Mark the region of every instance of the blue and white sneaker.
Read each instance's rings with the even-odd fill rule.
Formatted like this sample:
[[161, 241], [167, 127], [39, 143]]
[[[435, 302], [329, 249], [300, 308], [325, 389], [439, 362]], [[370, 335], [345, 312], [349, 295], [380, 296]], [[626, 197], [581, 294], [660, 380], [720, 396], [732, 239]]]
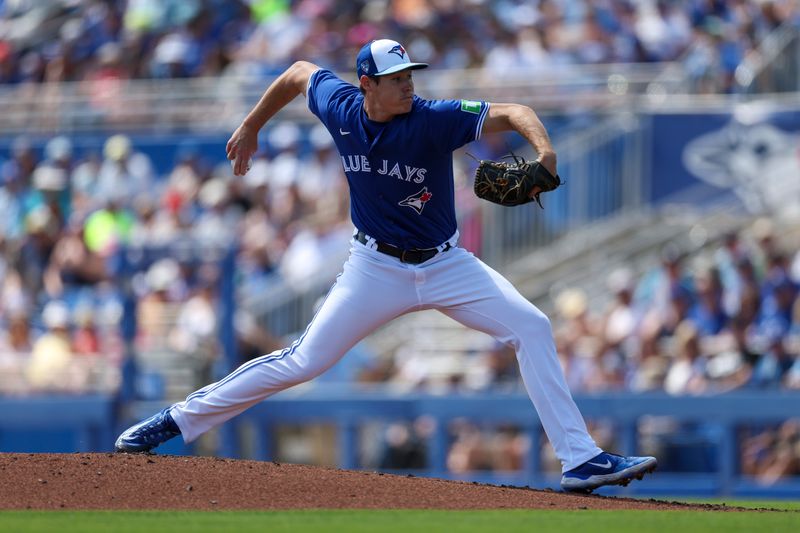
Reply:
[[563, 490], [573, 492], [590, 492], [599, 487], [607, 485], [619, 485], [626, 486], [634, 479], [642, 479], [645, 474], [654, 471], [657, 466], [657, 458], [648, 456], [642, 457], [631, 456], [629, 457], [603, 452], [592, 459], [575, 468], [564, 473], [561, 480], [561, 486]]
[[119, 436], [115, 444], [115, 451], [132, 453], [147, 452], [164, 442], [182, 433], [170, 414], [170, 406], [158, 413], [130, 427]]

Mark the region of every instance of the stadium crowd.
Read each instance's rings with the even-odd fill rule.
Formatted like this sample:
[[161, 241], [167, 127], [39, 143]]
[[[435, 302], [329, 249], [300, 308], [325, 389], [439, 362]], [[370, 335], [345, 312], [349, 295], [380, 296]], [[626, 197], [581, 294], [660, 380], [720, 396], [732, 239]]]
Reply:
[[794, 0], [742, 1], [603, 0], [594, 2], [557, 0], [522, 1], [454, 0], [187, 0], [96, 0], [14, 1], [0, 1], [0, 83], [189, 77], [234, 74], [265, 76], [279, 73], [294, 60], [305, 59], [347, 72], [358, 48], [368, 40], [388, 34], [406, 44], [415, 60], [428, 62], [439, 68], [480, 68], [492, 73], [527, 67], [542, 72], [573, 64], [651, 62], [681, 60], [700, 91], [731, 91], [736, 67], [768, 33], [784, 23], [800, 23], [797, 4]]

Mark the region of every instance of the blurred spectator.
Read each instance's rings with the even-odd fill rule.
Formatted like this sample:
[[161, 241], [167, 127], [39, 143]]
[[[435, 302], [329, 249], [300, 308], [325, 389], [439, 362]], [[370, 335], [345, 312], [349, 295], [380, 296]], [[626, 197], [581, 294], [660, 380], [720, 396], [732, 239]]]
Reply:
[[676, 285], [672, 289], [669, 299], [667, 303], [667, 308], [661, 311], [654, 306], [647, 311], [643, 322], [641, 331], [644, 342], [656, 342], [662, 338], [672, 336], [680, 323], [689, 318], [689, 314], [693, 304], [693, 294], [687, 289], [681, 285]]
[[426, 441], [427, 433], [424, 429], [425, 424], [421, 419], [412, 423], [402, 423], [398, 422], [390, 424], [384, 430], [384, 449], [378, 466], [382, 469], [415, 469], [420, 470], [427, 467], [427, 454]]
[[454, 435], [453, 442], [448, 454], [447, 461], [448, 470], [457, 474], [471, 471], [491, 469], [489, 453], [482, 444], [482, 436], [477, 426], [465, 420], [456, 420], [451, 423], [451, 430]]
[[482, 429], [467, 420], [455, 420], [450, 424], [450, 429], [453, 436], [453, 443], [448, 453], [447, 460], [447, 466], [449, 471], [455, 474], [484, 470], [505, 471], [513, 471], [521, 469], [530, 444], [529, 440], [516, 427], [508, 426]]
[[142, 194], [151, 193], [154, 177], [154, 171], [150, 159], [143, 153], [134, 151], [130, 138], [121, 134], [110, 137], [106, 142], [103, 149], [104, 160], [100, 168], [97, 180], [97, 195], [103, 198], [113, 198], [119, 201], [125, 200], [129, 201]]
[[590, 315], [586, 293], [582, 289], [570, 288], [559, 293], [556, 297], [555, 302], [557, 317], [563, 321], [562, 325], [556, 328], [555, 337], [558, 351], [569, 388], [574, 393], [598, 391], [605, 387], [606, 383], [598, 363], [602, 348], [600, 325]]
[[122, 194], [115, 192], [106, 197], [104, 207], [92, 213], [86, 218], [83, 229], [84, 241], [89, 251], [102, 257], [107, 258], [114, 254], [123, 245], [129, 242], [136, 220], [131, 212], [124, 206], [125, 198]]
[[664, 389], [664, 382], [670, 369], [670, 358], [661, 350], [661, 343], [653, 342], [648, 346], [643, 340], [643, 350], [637, 359], [633, 360], [628, 366], [626, 378], [626, 389], [636, 392], [658, 391]]
[[95, 152], [91, 152], [81, 160], [77, 161], [73, 170], [70, 181], [71, 185], [72, 201], [72, 206], [74, 214], [81, 218], [85, 218], [89, 213], [102, 205], [102, 199], [97, 196], [97, 180], [101, 163], [100, 155]]
[[749, 257], [741, 257], [736, 261], [735, 268], [735, 272], [725, 290], [725, 311], [730, 315], [742, 314], [751, 320], [755, 320], [759, 312], [761, 302], [759, 285], [753, 263]]
[[26, 198], [26, 214], [38, 210], [47, 210], [58, 226], [63, 226], [70, 214], [71, 197], [68, 182], [69, 174], [62, 168], [43, 163], [34, 170], [32, 178], [32, 188]]
[[108, 278], [103, 256], [89, 249], [85, 237], [83, 224], [74, 218], [64, 229], [60, 237], [54, 247], [44, 274], [44, 285], [49, 296], [54, 298], [62, 297], [66, 289], [94, 285]]
[[715, 363], [724, 362], [732, 375], [728, 383], [730, 389], [737, 388], [745, 385], [752, 380], [753, 369], [762, 357], [761, 351], [756, 348], [755, 332], [752, 322], [742, 315], [737, 315], [730, 320], [728, 326], [721, 334], [705, 340], [704, 344], [714, 356]]
[[791, 419], [781, 424], [776, 431], [763, 431], [744, 440], [742, 448], [743, 452], [742, 471], [746, 474], [754, 476], [762, 483], [768, 485], [774, 483], [782, 477], [800, 474], [800, 422], [796, 419]]
[[111, 124], [131, 118], [131, 101], [124, 97], [126, 89], [126, 81], [135, 75], [137, 69], [135, 60], [131, 57], [127, 57], [121, 43], [111, 41], [100, 46], [95, 54], [96, 60], [95, 64], [89, 65], [83, 79], [81, 90], [86, 94], [91, 107], [87, 112], [88, 117]]
[[73, 152], [72, 143], [68, 137], [61, 135], [49, 140], [46, 144], [44, 149], [45, 159], [46, 163], [50, 166], [63, 169], [68, 176], [72, 172], [73, 162]]
[[38, 295], [43, 287], [43, 277], [59, 235], [59, 221], [48, 206], [41, 205], [27, 214], [25, 218], [25, 226], [26, 234], [19, 244], [19, 259], [24, 266], [20, 271], [25, 289], [29, 295]]
[[639, 281], [635, 290], [635, 298], [637, 305], [653, 309], [660, 317], [662, 321], [667, 320], [667, 315], [674, 311], [676, 297], [691, 294], [692, 286], [691, 281], [684, 271], [683, 260], [683, 255], [673, 243], [664, 246], [660, 253], [660, 265], [647, 273]]
[[217, 280], [207, 279], [200, 282], [190, 293], [189, 297], [182, 302], [179, 307], [173, 331], [169, 335], [169, 343], [174, 350], [200, 358], [213, 359], [218, 352], [216, 337], [218, 323], [214, 298], [213, 283]]
[[242, 214], [229, 206], [229, 187], [225, 178], [215, 177], [205, 182], [200, 189], [197, 196], [201, 209], [193, 225], [193, 231], [198, 242], [222, 249], [234, 241], [236, 225]]
[[793, 311], [798, 292], [797, 286], [787, 277], [781, 273], [767, 282], [764, 289], [765, 293], [759, 323], [759, 329], [762, 334], [768, 336], [778, 336], [782, 337], [788, 334], [791, 328]]
[[707, 390], [706, 370], [707, 356], [701, 352], [699, 332], [694, 324], [685, 320], [678, 327], [675, 333], [675, 359], [666, 376], [664, 384], [665, 391], [673, 395], [694, 394], [700, 394]]
[[728, 317], [723, 308], [722, 301], [722, 286], [719, 276], [719, 271], [713, 268], [700, 273], [695, 276], [695, 286], [696, 298], [694, 306], [689, 310], [689, 317], [698, 329], [700, 334], [704, 336], [716, 335], [727, 325]]
[[753, 262], [759, 279], [763, 280], [769, 276], [769, 265], [770, 257], [775, 255], [778, 251], [775, 233], [774, 224], [769, 218], [761, 217], [754, 222], [751, 229], [751, 233], [756, 245], [752, 253], [753, 257]]
[[167, 342], [171, 325], [171, 317], [175, 312], [175, 304], [181, 301], [182, 295], [186, 289], [181, 273], [180, 265], [173, 258], [164, 258], [153, 263], [144, 275], [139, 278], [140, 284], [137, 289], [139, 296], [137, 308], [137, 344], [143, 349], [158, 347], [163, 347]]
[[198, 214], [197, 195], [201, 186], [201, 178], [195, 167], [190, 160], [184, 159], [175, 166], [167, 177], [162, 198], [163, 206], [171, 216], [176, 228], [183, 230], [191, 227], [194, 217]]
[[32, 304], [32, 294], [27, 291], [24, 282], [23, 277], [17, 267], [12, 264], [6, 263], [5, 258], [13, 259], [7, 248], [7, 243], [0, 241], [0, 248], [4, 253], [0, 266], [2, 276], [0, 276], [0, 317], [18, 315], [27, 315]]
[[72, 200], [70, 179], [72, 170], [72, 150], [71, 143], [66, 137], [60, 136], [52, 139], [45, 145], [45, 158], [37, 165], [32, 175], [32, 188], [26, 198], [26, 210], [30, 211], [42, 206], [46, 206], [57, 220], [59, 225], [63, 226], [72, 213]]
[[76, 308], [73, 313], [73, 320], [75, 327], [72, 336], [72, 352], [76, 355], [95, 355], [100, 353], [101, 347], [97, 326], [95, 322], [94, 311], [89, 305], [81, 305]]
[[27, 376], [28, 382], [33, 389], [39, 391], [79, 391], [83, 389], [87, 377], [78, 366], [74, 365], [69, 326], [70, 317], [69, 310], [63, 301], [52, 300], [46, 305], [41, 316], [47, 330], [33, 343], [30, 362], [27, 368]]
[[6, 318], [5, 328], [0, 331], [0, 352], [8, 352], [26, 355], [30, 353], [32, 349], [32, 338], [28, 315], [20, 311], [9, 314]]
[[742, 291], [742, 285], [744, 281], [740, 276], [738, 269], [739, 265], [749, 261], [749, 256], [737, 232], [732, 231], [725, 234], [722, 244], [714, 253], [714, 264], [718, 271], [724, 291], [723, 298], [723, 306], [726, 313], [732, 315], [738, 312], [739, 297]]
[[758, 388], [765, 388], [776, 389], [780, 387], [795, 361], [795, 357], [786, 350], [783, 335], [778, 331], [772, 331], [766, 338], [766, 349], [763, 355], [755, 365], [750, 382], [751, 386]]
[[11, 168], [9, 172], [21, 181], [22, 187], [27, 188], [30, 184], [32, 175], [39, 162], [32, 145], [29, 139], [23, 135], [14, 139], [11, 148], [11, 158], [10, 162]]
[[577, 288], [570, 288], [559, 292], [555, 299], [556, 313], [565, 320], [563, 327], [558, 332], [572, 340], [584, 337], [595, 337], [600, 334], [600, 325], [595, 317], [592, 317], [589, 312], [589, 303], [585, 291]]
[[159, 248], [174, 243], [179, 237], [181, 230], [179, 226], [178, 214], [171, 208], [160, 207], [157, 201], [147, 196], [140, 196], [134, 201], [133, 212], [136, 222], [131, 228], [129, 239], [131, 245], [138, 247], [154, 247]]
[[599, 363], [606, 382], [614, 387], [621, 386], [624, 379], [625, 367], [629, 359], [635, 356], [638, 342], [637, 332], [640, 325], [640, 313], [633, 307], [633, 298], [634, 280], [632, 272], [624, 267], [612, 272], [609, 276], [607, 282], [608, 288], [614, 298], [609, 307], [604, 314], [605, 318], [601, 327], [602, 343], [600, 359]]

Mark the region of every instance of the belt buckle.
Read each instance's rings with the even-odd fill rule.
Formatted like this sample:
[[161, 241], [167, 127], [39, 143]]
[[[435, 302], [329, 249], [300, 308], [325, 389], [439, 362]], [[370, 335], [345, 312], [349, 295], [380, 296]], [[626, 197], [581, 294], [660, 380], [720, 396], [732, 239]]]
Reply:
[[400, 261], [407, 264], [418, 264], [423, 262], [423, 251], [416, 249], [408, 250], [402, 249], [400, 257]]

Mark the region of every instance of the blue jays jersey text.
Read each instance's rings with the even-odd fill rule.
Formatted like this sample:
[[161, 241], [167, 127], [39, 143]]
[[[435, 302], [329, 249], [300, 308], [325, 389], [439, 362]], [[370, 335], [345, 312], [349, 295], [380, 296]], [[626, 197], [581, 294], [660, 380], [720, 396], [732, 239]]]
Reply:
[[308, 107], [327, 128], [335, 140], [350, 187], [352, 221], [356, 227], [378, 240], [404, 248], [432, 248], [449, 239], [456, 230], [452, 151], [478, 138], [490, 105], [485, 102], [469, 102], [457, 100], [426, 100], [415, 96], [412, 110], [385, 123], [370, 121], [364, 110], [364, 98], [357, 87], [343, 81], [327, 70], [321, 68], [310, 77], [307, 93]]

